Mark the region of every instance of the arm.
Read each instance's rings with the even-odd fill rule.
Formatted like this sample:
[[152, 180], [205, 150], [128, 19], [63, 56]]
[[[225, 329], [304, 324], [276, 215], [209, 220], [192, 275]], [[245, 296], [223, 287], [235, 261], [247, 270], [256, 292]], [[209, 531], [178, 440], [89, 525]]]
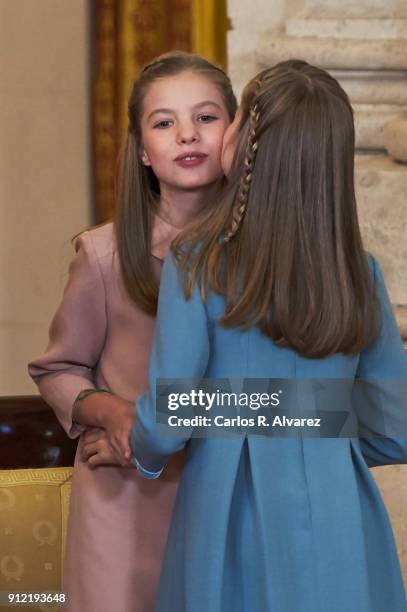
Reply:
[[85, 233], [75, 243], [76, 254], [69, 268], [69, 277], [64, 292], [62, 301], [53, 318], [49, 332], [49, 342], [46, 352], [29, 364], [29, 373], [37, 385], [42, 396], [54, 410], [58, 419], [70, 437], [77, 437], [85, 428], [74, 423], [72, 417], [73, 404], [79, 392], [86, 388], [94, 388], [93, 369], [97, 363], [104, 344], [106, 326], [105, 297], [103, 282], [97, 260], [89, 234]]
[[361, 425], [366, 434], [360, 440], [361, 450], [369, 467], [399, 463], [407, 463], [407, 359], [379, 264], [373, 258], [373, 268], [376, 290], [381, 305], [382, 317], [382, 326], [379, 336], [373, 345], [361, 353], [356, 377], [364, 380], [361, 385]]
[[94, 388], [94, 371], [103, 349], [107, 329], [105, 288], [98, 258], [94, 248], [91, 235], [87, 231], [75, 242], [76, 254], [69, 268], [69, 279], [64, 291], [63, 299], [51, 323], [48, 348], [44, 354], [29, 364], [29, 372], [39, 388], [41, 395], [54, 410], [58, 419], [70, 437], [75, 438], [88, 426], [103, 427], [107, 429], [114, 428], [110, 420], [115, 419], [117, 430], [124, 416], [128, 421], [132, 418], [133, 408], [131, 403], [113, 395], [105, 394], [95, 394], [74, 405], [75, 400], [80, 391], [86, 388]]
[[208, 364], [210, 347], [207, 326], [207, 316], [205, 307], [196, 288], [190, 300], [185, 300], [182, 288], [178, 276], [178, 272], [171, 253], [165, 261], [161, 278], [156, 331], [150, 361], [149, 390], [136, 401], [136, 420], [132, 433], [131, 441], [134, 459], [140, 473], [147, 478], [154, 478], [158, 477], [172, 454], [183, 448], [188, 440], [188, 436], [160, 436], [156, 426], [156, 379], [163, 378], [201, 379], [204, 375]]

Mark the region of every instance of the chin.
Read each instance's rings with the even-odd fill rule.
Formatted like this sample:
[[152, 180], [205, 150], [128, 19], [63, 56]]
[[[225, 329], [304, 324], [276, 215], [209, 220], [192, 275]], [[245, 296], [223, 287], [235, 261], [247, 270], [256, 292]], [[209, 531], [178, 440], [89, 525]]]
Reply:
[[184, 181], [177, 186], [181, 189], [191, 190], [198, 189], [209, 188], [215, 184], [220, 178], [220, 176], [216, 177], [209, 177], [205, 179], [201, 178], [202, 179], [197, 179], [186, 181]]

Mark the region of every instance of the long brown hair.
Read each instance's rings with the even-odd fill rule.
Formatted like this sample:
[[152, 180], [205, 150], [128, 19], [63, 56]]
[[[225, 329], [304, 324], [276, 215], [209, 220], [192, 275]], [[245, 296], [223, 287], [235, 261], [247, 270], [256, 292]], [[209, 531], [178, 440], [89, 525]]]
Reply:
[[299, 60], [290, 60], [263, 71], [248, 84], [243, 94], [237, 147], [227, 186], [221, 200], [201, 222], [179, 236], [172, 246], [185, 284], [185, 293], [188, 298], [197, 282], [204, 300], [210, 289], [226, 297], [225, 311], [219, 322], [224, 326], [249, 328], [256, 325], [278, 345], [292, 348], [305, 357], [320, 358], [338, 352], [351, 354], [359, 352], [372, 343], [378, 333], [380, 316], [371, 273], [363, 247], [358, 222], [354, 189], [354, 130], [353, 113], [348, 97], [337, 81], [326, 72]]
[[145, 95], [150, 85], [158, 79], [189, 71], [202, 74], [213, 81], [221, 93], [231, 121], [234, 117], [237, 104], [229, 78], [223, 70], [212, 64], [199, 55], [182, 52], [172, 52], [160, 56], [144, 67], [134, 84], [129, 98], [128, 109], [129, 122], [127, 139], [120, 165], [119, 173], [115, 229], [117, 248], [125, 287], [131, 299], [148, 314], [155, 314], [157, 305], [158, 285], [151, 268], [151, 236], [154, 216], [160, 197], [159, 183], [152, 169], [142, 164], [140, 157], [141, 143], [141, 128], [140, 123]]

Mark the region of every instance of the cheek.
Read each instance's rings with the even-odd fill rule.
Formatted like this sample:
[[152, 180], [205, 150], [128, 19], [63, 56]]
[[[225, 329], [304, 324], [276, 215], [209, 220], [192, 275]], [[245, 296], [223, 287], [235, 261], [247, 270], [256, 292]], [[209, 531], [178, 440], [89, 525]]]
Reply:
[[223, 135], [222, 148], [222, 157], [224, 151], [231, 146], [232, 141], [233, 141], [236, 129], [235, 128], [234, 123], [230, 123], [232, 124], [229, 124], [225, 131]]
[[225, 175], [228, 176], [232, 163], [233, 158], [234, 150], [229, 141], [225, 141], [222, 148], [221, 157], [221, 163], [222, 169]]
[[223, 142], [221, 158], [222, 167], [224, 172], [226, 176], [229, 174], [233, 161], [238, 141], [238, 136], [239, 132], [235, 125], [232, 124], [229, 129], [225, 132]]
[[147, 138], [144, 143], [143, 149], [147, 155], [152, 166], [154, 171], [154, 166], [161, 166], [168, 160], [169, 156], [165, 139]]
[[218, 128], [212, 136], [212, 148], [213, 152], [220, 161], [221, 160], [224, 141], [224, 136], [227, 130], [228, 126], [227, 125], [223, 125]]
[[222, 148], [221, 153], [222, 159], [227, 148], [229, 144], [230, 140], [230, 130], [229, 128], [225, 131], [222, 142]]

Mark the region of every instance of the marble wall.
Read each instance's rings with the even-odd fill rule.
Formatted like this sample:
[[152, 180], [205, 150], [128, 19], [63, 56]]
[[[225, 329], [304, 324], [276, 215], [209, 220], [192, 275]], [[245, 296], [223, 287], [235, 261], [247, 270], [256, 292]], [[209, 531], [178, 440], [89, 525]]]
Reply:
[[87, 3], [80, 0], [43, 0], [36, 2], [29, 0], [1, 0], [0, 5], [0, 293], [0, 395], [29, 394], [37, 391], [26, 373], [26, 362], [44, 349], [50, 318], [60, 298], [72, 252], [70, 238], [90, 223], [88, 71], [88, 26]]
[[405, 269], [407, 250], [407, 92], [407, 4], [398, 0], [362, 0], [356, 4], [350, 0], [277, 0], [271, 3], [264, 0], [254, 0], [250, 4], [229, 0], [229, 11], [232, 27], [228, 39], [230, 73], [238, 91], [259, 69], [290, 57], [300, 57], [327, 69], [339, 80], [350, 96], [355, 112], [357, 138], [356, 181], [361, 226], [366, 246], [381, 262], [402, 333], [407, 338], [407, 276]]

